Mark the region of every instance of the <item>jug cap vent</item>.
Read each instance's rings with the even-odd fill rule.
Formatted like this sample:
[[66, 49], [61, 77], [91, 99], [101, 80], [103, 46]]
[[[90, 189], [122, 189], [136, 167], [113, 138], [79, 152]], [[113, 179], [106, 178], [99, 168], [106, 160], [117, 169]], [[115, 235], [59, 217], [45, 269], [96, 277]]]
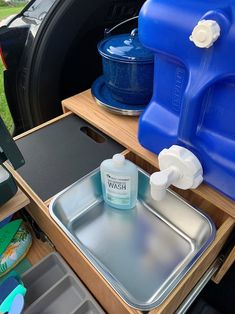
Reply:
[[198, 22], [198, 23], [194, 28], [192, 33], [190, 37], [189, 38], [197, 47], [202, 48], [210, 48], [219, 37], [220, 35], [220, 27], [218, 23], [214, 20], [202, 20]]

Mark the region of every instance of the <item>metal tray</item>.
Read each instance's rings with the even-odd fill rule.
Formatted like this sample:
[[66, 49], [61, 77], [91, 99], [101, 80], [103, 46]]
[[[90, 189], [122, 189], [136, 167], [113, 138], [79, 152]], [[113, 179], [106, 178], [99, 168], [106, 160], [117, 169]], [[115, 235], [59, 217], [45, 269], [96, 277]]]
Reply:
[[216, 231], [213, 222], [201, 212], [190, 205], [169, 190], [165, 199], [159, 202], [154, 201], [150, 196], [149, 183], [149, 176], [139, 169], [138, 200], [136, 207], [131, 210], [122, 211], [110, 207], [103, 202], [99, 169], [98, 168], [54, 197], [50, 205], [50, 213], [53, 218], [69, 237], [103, 276], [126, 303], [135, 308], [142, 310], [149, 310], [161, 304], [214, 239]]

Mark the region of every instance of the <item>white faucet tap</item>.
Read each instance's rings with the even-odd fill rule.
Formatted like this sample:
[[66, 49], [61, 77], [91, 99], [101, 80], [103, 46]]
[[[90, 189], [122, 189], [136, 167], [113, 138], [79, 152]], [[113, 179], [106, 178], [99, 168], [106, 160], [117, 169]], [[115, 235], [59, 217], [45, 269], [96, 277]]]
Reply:
[[169, 149], [165, 149], [161, 151], [158, 157], [160, 171], [152, 174], [150, 178], [151, 191], [151, 195], [154, 200], [160, 200], [164, 198], [166, 193], [166, 189], [171, 185], [173, 185], [184, 190], [197, 188], [201, 184], [203, 180], [203, 171], [201, 163], [198, 159], [192, 152], [185, 148], [177, 145], [172, 145]]

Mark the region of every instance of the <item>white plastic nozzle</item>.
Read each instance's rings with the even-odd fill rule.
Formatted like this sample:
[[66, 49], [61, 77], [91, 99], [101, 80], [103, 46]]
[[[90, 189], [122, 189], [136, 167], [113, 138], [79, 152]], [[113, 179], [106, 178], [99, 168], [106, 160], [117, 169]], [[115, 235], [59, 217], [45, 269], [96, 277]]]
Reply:
[[112, 159], [115, 164], [119, 166], [122, 166], [124, 164], [125, 160], [125, 156], [121, 154], [117, 154], [113, 155]]
[[197, 188], [203, 180], [203, 172], [201, 164], [197, 157], [193, 153], [187, 149], [181, 146], [173, 145], [169, 149], [165, 149], [161, 151], [158, 157], [159, 161], [159, 166], [161, 171], [153, 173], [150, 178], [151, 191], [151, 195], [154, 200], [159, 200], [163, 199], [166, 193], [166, 189], [171, 185], [173, 185], [184, 190], [193, 188]]
[[155, 200], [160, 200], [164, 198], [166, 193], [167, 188], [172, 184], [179, 179], [180, 175], [178, 169], [172, 166], [162, 171], [161, 171], [153, 173], [150, 178], [151, 192], [152, 198]]
[[219, 37], [220, 35], [220, 27], [218, 23], [214, 20], [202, 20], [198, 22], [198, 23], [194, 28], [192, 33], [190, 37], [189, 36], [190, 41], [194, 42], [195, 45], [200, 48], [210, 48]]

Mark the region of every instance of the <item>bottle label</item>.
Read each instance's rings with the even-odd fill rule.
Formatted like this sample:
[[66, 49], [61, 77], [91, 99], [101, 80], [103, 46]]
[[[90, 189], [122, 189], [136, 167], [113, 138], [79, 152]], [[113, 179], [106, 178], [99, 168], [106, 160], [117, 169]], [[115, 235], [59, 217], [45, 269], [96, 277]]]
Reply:
[[109, 173], [105, 172], [104, 175], [106, 191], [106, 197], [108, 201], [114, 204], [119, 205], [130, 205], [130, 199], [131, 195], [130, 186], [131, 177], [125, 176], [118, 176], [112, 175]]

